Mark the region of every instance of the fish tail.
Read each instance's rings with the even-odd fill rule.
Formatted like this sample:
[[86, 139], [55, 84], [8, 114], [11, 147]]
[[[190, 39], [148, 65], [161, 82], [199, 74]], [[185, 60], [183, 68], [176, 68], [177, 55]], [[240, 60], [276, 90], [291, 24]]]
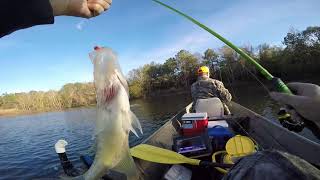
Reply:
[[84, 175], [85, 179], [88, 180], [95, 180], [100, 178], [104, 175], [105, 175], [107, 168], [108, 170], [110, 166], [110, 162], [109, 161], [105, 162], [101, 161], [104, 159], [100, 159], [96, 160], [96, 157], [94, 162], [88, 170]]
[[[132, 157], [130, 153], [129, 148], [125, 148], [128, 149], [124, 151], [123, 154], [122, 158], [118, 164], [113, 168], [112, 169], [119, 172], [124, 174], [126, 175], [128, 180], [134, 180], [138, 179], [138, 175], [136, 166]], [[127, 143], [128, 145], [128, 142]]]

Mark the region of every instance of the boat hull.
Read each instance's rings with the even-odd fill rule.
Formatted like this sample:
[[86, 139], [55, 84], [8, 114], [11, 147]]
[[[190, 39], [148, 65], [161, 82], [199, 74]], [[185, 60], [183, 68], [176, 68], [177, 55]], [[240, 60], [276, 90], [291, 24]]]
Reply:
[[[284, 128], [280, 125], [236, 103], [232, 102], [229, 107], [233, 117], [226, 119], [230, 127], [239, 133], [249, 136], [253, 139], [264, 149], [274, 149], [288, 152], [302, 158], [315, 165], [320, 167], [320, 157], [318, 154], [320, 151], [320, 145], [296, 133], [294, 133]], [[177, 135], [177, 130], [180, 126], [179, 119], [190, 109], [191, 105], [190, 103], [186, 108], [177, 113], [174, 117], [147, 139], [143, 143], [152, 145], [167, 149], [171, 149], [173, 144], [173, 137]], [[161, 179], [170, 166], [165, 164], [159, 164], [136, 159], [135, 162], [139, 171], [140, 177], [142, 179]]]

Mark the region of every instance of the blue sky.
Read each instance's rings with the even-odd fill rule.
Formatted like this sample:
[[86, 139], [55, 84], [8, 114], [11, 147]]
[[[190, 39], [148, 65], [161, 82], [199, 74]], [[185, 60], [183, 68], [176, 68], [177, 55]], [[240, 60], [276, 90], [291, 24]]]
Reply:
[[[17, 31], [0, 39], [0, 94], [5, 93], [38, 90], [60, 89], [63, 84], [71, 82], [87, 82], [92, 80], [92, 66], [87, 55], [95, 45], [101, 45], [111, 47], [118, 53], [120, 64], [125, 73], [144, 64], [152, 61], [161, 62], [177, 53], [181, 49], [186, 49], [193, 53], [198, 52], [202, 53], [206, 48], [217, 48], [223, 45], [219, 41], [204, 31], [183, 18], [149, 0], [134, 1], [130, 0], [114, 0], [111, 9], [100, 16], [89, 20], [72, 17], [55, 17], [55, 25], [45, 25]], [[320, 0], [271, 0], [267, 1], [247, 0], [162, 0], [199, 20], [238, 45], [250, 44], [254, 46], [263, 43], [279, 45], [290, 28], [302, 30], [309, 26], [319, 26], [320, 10]]]

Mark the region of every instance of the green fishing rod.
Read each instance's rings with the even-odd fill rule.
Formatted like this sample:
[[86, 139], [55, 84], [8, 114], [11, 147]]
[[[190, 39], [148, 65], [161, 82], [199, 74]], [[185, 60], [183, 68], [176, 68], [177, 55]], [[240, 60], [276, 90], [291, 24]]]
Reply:
[[223, 42], [238, 53], [239, 54], [246, 60], [256, 67], [263, 76], [267, 79], [271, 81], [272, 81], [273, 85], [276, 87], [277, 91], [285, 93], [292, 94], [290, 90], [280, 78], [275, 77], [272, 75], [263, 67], [250, 56], [232, 43], [226, 39], [216, 32], [199, 22], [193, 18], [183, 13], [176, 9], [171, 7], [168, 5], [161, 2], [157, 0], [152, 0], [155, 2], [175, 12], [188, 19], [214, 36]]

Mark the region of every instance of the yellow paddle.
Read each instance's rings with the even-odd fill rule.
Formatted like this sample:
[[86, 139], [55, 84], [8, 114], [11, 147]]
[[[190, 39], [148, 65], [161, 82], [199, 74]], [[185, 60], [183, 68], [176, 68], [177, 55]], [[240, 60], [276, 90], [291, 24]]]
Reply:
[[205, 161], [203, 161], [196, 159], [189, 158], [182, 155], [173, 151], [146, 144], [140, 144], [130, 149], [131, 155], [134, 157], [144, 160], [152, 162], [160, 163], [165, 164], [184, 164], [182, 163], [193, 165], [197, 165], [205, 167], [211, 166], [209, 167], [216, 167], [229, 168], [233, 166], [230, 164], [224, 164], [216, 163]]

